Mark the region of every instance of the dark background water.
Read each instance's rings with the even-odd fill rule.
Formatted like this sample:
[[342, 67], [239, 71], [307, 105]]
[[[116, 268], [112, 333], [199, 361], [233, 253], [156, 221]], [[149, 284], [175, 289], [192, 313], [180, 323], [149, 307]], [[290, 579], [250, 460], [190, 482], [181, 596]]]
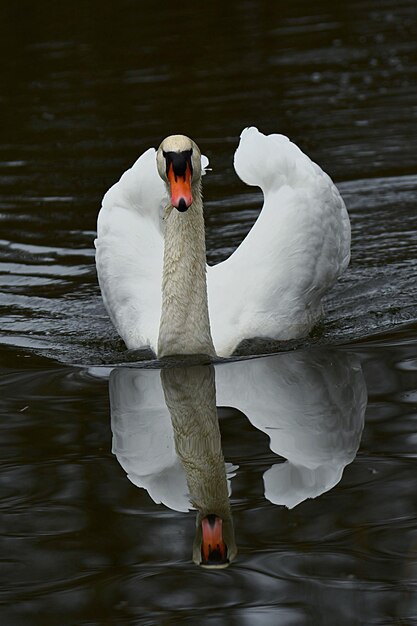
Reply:
[[[281, 624], [413, 624], [416, 617], [415, 457], [417, 402], [417, 219], [416, 215], [417, 9], [414, 1], [316, 2], [229, 2], [156, 4], [149, 2], [3, 2], [0, 6], [0, 298], [1, 436], [0, 453], [1, 560], [0, 617], [9, 626], [40, 624], [242, 624], [266, 626]], [[232, 507], [240, 556], [227, 571], [206, 573], [190, 563], [195, 514], [179, 513], [153, 502], [146, 491], [131, 484], [112, 453], [107, 370], [98, 366], [148, 356], [126, 354], [103, 309], [95, 276], [93, 244], [96, 218], [103, 193], [144, 150], [175, 131], [191, 135], [209, 157], [213, 170], [204, 180], [209, 262], [215, 263], [229, 255], [255, 221], [262, 200], [257, 192], [244, 186], [233, 173], [232, 158], [242, 128], [255, 124], [261, 131], [286, 133], [333, 177], [345, 199], [352, 221], [352, 263], [328, 298], [320, 343], [341, 343], [360, 359], [369, 398], [359, 452], [335, 489], [290, 510], [264, 499], [262, 475], [278, 459], [268, 447], [268, 436], [235, 410], [223, 408], [219, 411], [225, 460], [240, 465], [232, 484]]]

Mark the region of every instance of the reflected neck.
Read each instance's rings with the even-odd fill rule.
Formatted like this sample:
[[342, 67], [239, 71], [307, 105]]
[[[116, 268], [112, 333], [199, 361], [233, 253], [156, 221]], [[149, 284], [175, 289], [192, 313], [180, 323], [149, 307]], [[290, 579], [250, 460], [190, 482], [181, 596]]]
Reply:
[[216, 406], [215, 373], [213, 366], [201, 365], [200, 366], [167, 368], [161, 370], [161, 379], [164, 392], [165, 401], [171, 416], [176, 450], [185, 472], [191, 501], [202, 517], [214, 513], [225, 519], [231, 517], [225, 466], [221, 443], [221, 438]]

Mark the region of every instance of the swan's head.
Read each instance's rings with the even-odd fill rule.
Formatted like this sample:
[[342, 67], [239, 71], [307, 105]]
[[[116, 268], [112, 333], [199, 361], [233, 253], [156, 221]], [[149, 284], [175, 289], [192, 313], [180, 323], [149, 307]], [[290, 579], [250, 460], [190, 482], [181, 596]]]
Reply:
[[203, 515], [197, 514], [197, 530], [194, 542], [193, 551], [193, 561], [198, 565], [204, 568], [217, 569], [228, 567], [236, 556], [237, 552], [234, 535], [233, 524], [230, 515], [221, 516], [214, 514]]
[[183, 212], [189, 208], [193, 201], [193, 190], [199, 185], [201, 177], [201, 155], [198, 146], [189, 138], [183, 135], [172, 135], [163, 140], [157, 152], [157, 163], [158, 171], [160, 176], [167, 186], [170, 195], [171, 203], [178, 211]]

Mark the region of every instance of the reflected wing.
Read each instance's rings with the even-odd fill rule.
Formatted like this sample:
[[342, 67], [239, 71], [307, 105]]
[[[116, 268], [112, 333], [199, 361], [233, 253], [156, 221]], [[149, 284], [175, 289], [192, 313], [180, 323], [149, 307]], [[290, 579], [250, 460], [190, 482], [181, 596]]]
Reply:
[[223, 364], [216, 366], [217, 405], [235, 407], [244, 413], [254, 426], [269, 435], [271, 451], [287, 459], [286, 463], [275, 465], [264, 473], [265, 495], [273, 503], [284, 504], [290, 508], [307, 498], [315, 497], [332, 487], [340, 480], [344, 467], [354, 459], [360, 442], [367, 400], [365, 380], [358, 360], [355, 355], [333, 349], [311, 349], [262, 358]]
[[174, 510], [186, 512], [190, 509], [187, 484], [185, 474], [175, 450], [173, 430], [169, 412], [166, 406], [160, 380], [159, 370], [142, 370], [121, 367], [113, 370], [110, 375], [109, 386], [112, 431], [113, 435], [112, 450], [133, 484], [147, 490], [154, 502], [163, 504]]
[[249, 185], [260, 186], [264, 195], [264, 205], [254, 227], [230, 258], [208, 270], [209, 301], [213, 338], [216, 346], [221, 346], [220, 355], [230, 353], [243, 338], [268, 337], [279, 339], [288, 339], [306, 334], [321, 312], [320, 301], [325, 291], [329, 289], [348, 264], [350, 253], [350, 227], [345, 205], [331, 179], [296, 146], [282, 135], [264, 135], [252, 127], [242, 132], [240, 143], [235, 155], [235, 169], [240, 178]]

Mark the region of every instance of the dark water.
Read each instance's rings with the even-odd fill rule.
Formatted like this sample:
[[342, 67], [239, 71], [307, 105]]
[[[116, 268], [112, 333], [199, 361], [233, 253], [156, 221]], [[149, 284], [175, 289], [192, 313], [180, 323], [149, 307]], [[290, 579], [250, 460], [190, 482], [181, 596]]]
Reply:
[[[316, 2], [244, 2], [156, 5], [146, 2], [4, 2], [0, 6], [0, 394], [1, 622], [9, 626], [122, 624], [147, 626], [175, 624], [320, 625], [410, 625], [417, 622], [416, 503], [415, 457], [417, 404], [417, 136], [417, 9], [414, 1]], [[196, 511], [187, 512], [190, 477], [174, 453], [179, 439], [166, 408], [160, 372], [147, 353], [126, 354], [103, 309], [96, 281], [92, 243], [101, 196], [142, 151], [175, 131], [191, 135], [209, 157], [213, 171], [204, 179], [209, 262], [221, 261], [237, 246], [258, 216], [260, 195], [240, 183], [233, 172], [232, 157], [241, 129], [254, 123], [261, 131], [286, 133], [333, 177], [346, 201], [352, 221], [352, 263], [328, 298], [325, 318], [317, 336], [294, 352], [215, 365], [217, 403], [238, 556], [227, 570], [203, 570], [192, 563]], [[112, 369], [109, 364], [138, 361], [140, 367]], [[196, 440], [201, 459], [206, 448]]]

